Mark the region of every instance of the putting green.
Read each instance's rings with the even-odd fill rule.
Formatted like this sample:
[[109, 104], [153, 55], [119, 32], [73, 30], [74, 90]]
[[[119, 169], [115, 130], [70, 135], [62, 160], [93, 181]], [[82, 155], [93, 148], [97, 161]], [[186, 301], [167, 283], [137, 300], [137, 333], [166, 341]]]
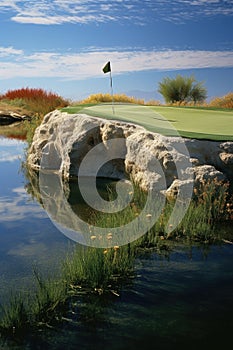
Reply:
[[179, 132], [182, 136], [220, 140], [233, 140], [233, 111], [225, 111], [202, 109], [188, 108], [166, 107], [150, 107], [154, 110], [162, 115], [169, 121], [173, 124], [173, 125]]
[[128, 104], [114, 104], [113, 106], [110, 104], [98, 104], [96, 105], [79, 107], [65, 108], [61, 110], [71, 113], [84, 113], [98, 117], [125, 121], [138, 124], [153, 132], [157, 132], [169, 136], [178, 136], [201, 139], [233, 141], [233, 111], [222, 111], [203, 109], [154, 106], [147, 106]]

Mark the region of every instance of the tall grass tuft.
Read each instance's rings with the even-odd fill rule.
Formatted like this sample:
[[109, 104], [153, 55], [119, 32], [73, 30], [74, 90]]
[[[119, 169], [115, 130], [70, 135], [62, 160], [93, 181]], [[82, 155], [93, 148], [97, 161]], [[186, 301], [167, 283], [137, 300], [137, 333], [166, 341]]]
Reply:
[[[206, 242], [214, 241], [219, 239], [215, 231], [216, 224], [220, 222], [226, 222], [233, 219], [233, 207], [232, 196], [230, 193], [230, 184], [225, 182], [219, 181], [216, 179], [204, 182], [194, 189], [193, 198], [185, 215], [182, 221], [178, 226], [167, 238], [178, 237], [185, 237], [189, 240], [195, 241]], [[163, 231], [164, 223], [166, 223], [172, 209], [172, 203], [168, 202], [159, 220], [159, 226], [157, 223], [157, 229]]]
[[37, 286], [37, 290], [35, 294], [34, 299], [31, 306], [31, 321], [35, 324], [46, 324], [53, 323], [59, 319], [59, 311], [65, 304], [67, 296], [67, 288], [66, 284], [62, 278], [52, 279], [47, 277], [46, 279], [42, 278], [42, 277], [38, 271], [34, 270], [34, 274]]
[[34, 331], [46, 327], [53, 327], [64, 319], [72, 306], [71, 299], [75, 296], [92, 293], [99, 295], [110, 293], [118, 295], [123, 281], [128, 277], [133, 275], [134, 260], [134, 256], [128, 247], [116, 247], [105, 249], [77, 246], [62, 264], [60, 274], [52, 278], [50, 277], [43, 278], [38, 271], [34, 270], [34, 275], [36, 284], [35, 289], [31, 294], [22, 295], [22, 294], [12, 296], [9, 303], [1, 308], [0, 333], [10, 336], [15, 335], [19, 335], [29, 330]]
[[1, 305], [1, 311], [2, 317], [0, 323], [0, 329], [1, 333], [6, 333], [15, 334], [19, 332], [19, 329], [21, 332], [28, 329], [30, 325], [27, 306], [25, 304], [25, 299], [23, 295], [21, 294], [16, 294], [11, 296], [9, 304], [5, 305]]
[[82, 247], [78, 246], [74, 251], [72, 257], [67, 258], [63, 265], [63, 275], [69, 286], [77, 285], [82, 286], [90, 291], [99, 290], [97, 291], [107, 292], [109, 288], [113, 288], [113, 284], [117, 288], [118, 281], [117, 280], [117, 275], [121, 280], [132, 274], [133, 268], [134, 257], [126, 246], [120, 247], [116, 246], [112, 248], [106, 249], [87, 247]]
[[[154, 247], [161, 246], [161, 241], [181, 238], [185, 238], [192, 241], [209, 242], [218, 239], [216, 235], [215, 228], [216, 224], [223, 221], [226, 222], [233, 219], [233, 202], [230, 194], [230, 184], [214, 180], [201, 183], [199, 187], [195, 188], [192, 200], [186, 213], [180, 224], [169, 233], [166, 232], [167, 224], [175, 204], [175, 199], [167, 199], [160, 215], [153, 227], [144, 235], [135, 242], [136, 246], [147, 247]], [[146, 193], [136, 186], [136, 196], [127, 208], [123, 211], [119, 213], [108, 214], [97, 214], [95, 220], [96, 226], [109, 227], [123, 227], [128, 222], [134, 219], [141, 211], [145, 202]], [[131, 237], [135, 236], [132, 231]], [[112, 194], [110, 192], [110, 199]], [[158, 203], [159, 205], [159, 196]]]

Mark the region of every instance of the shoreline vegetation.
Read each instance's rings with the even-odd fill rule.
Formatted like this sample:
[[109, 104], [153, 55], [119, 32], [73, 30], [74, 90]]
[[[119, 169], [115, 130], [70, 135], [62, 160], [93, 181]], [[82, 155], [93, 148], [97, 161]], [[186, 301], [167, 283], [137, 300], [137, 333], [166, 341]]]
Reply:
[[[198, 245], [204, 249], [211, 244], [233, 244], [230, 237], [219, 230], [220, 226], [232, 222], [233, 218], [233, 206], [232, 197], [229, 193], [229, 184], [215, 183], [208, 182], [194, 190], [193, 198], [187, 213], [178, 227], [168, 235], [165, 231], [165, 227], [174, 203], [168, 200], [165, 207], [156, 223], [147, 233], [137, 240], [124, 246], [116, 246], [108, 248], [100, 248], [86, 247], [74, 244], [72, 253], [61, 263], [60, 272], [55, 276], [43, 277], [37, 269], [33, 269], [35, 291], [13, 293], [9, 303], [1, 306], [0, 333], [2, 337], [20, 339], [27, 335], [39, 332], [46, 329], [55, 330], [58, 325], [69, 323], [76, 324], [79, 311], [77, 305], [80, 298], [91, 296], [92, 298], [115, 297], [120, 296], [122, 286], [133, 282], [135, 275], [134, 267], [136, 259], [142, 255], [155, 252], [167, 258], [176, 245], [182, 244], [190, 247]], [[111, 227], [124, 225], [125, 221], [135, 217], [140, 211], [146, 194], [136, 187], [134, 197], [129, 207], [125, 209], [125, 215], [117, 213], [106, 218], [105, 214], [92, 215], [92, 223], [101, 227]], [[109, 200], [114, 197], [114, 193], [109, 190]]]
[[[13, 292], [9, 302], [1, 306], [0, 317], [0, 334], [7, 339], [22, 340], [30, 334], [35, 334], [45, 329], [56, 330], [56, 324], [77, 323], [79, 312], [79, 298], [102, 298], [106, 296], [120, 296], [122, 286], [128, 283], [133, 283], [135, 260], [142, 254], [149, 252], [156, 252], [167, 257], [175, 245], [184, 244], [191, 246], [196, 244], [207, 248], [211, 244], [233, 244], [231, 236], [227, 232], [223, 232], [218, 228], [224, 225], [230, 225], [233, 219], [233, 203], [230, 189], [231, 183], [214, 183], [208, 182], [194, 189], [192, 201], [186, 214], [179, 226], [170, 235], [165, 232], [166, 223], [175, 203], [168, 199], [165, 207], [155, 225], [144, 235], [136, 241], [124, 246], [115, 246], [108, 249], [85, 247], [74, 245], [72, 254], [61, 264], [60, 271], [56, 276], [43, 277], [35, 267], [33, 271], [35, 287], [33, 291]], [[32, 120], [22, 122], [25, 128], [24, 136], [30, 144], [36, 128], [41, 122], [45, 114], [55, 109], [60, 109], [68, 107], [76, 111], [97, 103], [111, 103], [113, 97], [100, 94], [92, 96], [85, 100], [77, 103], [71, 103], [54, 94], [40, 92], [42, 93], [34, 97], [32, 89], [26, 88], [23, 92], [27, 95], [22, 95], [19, 89], [16, 94], [0, 95], [0, 104], [8, 104], [12, 108], [22, 108], [32, 112]], [[137, 189], [130, 207], [126, 209], [125, 216], [117, 214], [111, 217], [102, 216], [97, 213], [93, 217], [93, 224], [110, 227], [114, 224], [120, 226], [124, 225], [124, 219], [137, 216], [143, 204], [143, 198], [146, 194]], [[178, 108], [201, 109], [232, 112], [233, 105], [227, 102], [232, 101], [233, 93], [231, 93], [207, 105], [197, 106], [174, 104], [170, 107]], [[114, 94], [114, 98], [116, 102], [145, 104], [144, 102], [130, 98], [123, 99], [123, 94], [119, 102]], [[9, 137], [20, 137], [18, 133], [14, 136], [12, 129], [6, 128], [6, 133]], [[151, 106], [157, 105], [155, 101], [151, 101]], [[111, 201], [111, 192], [108, 197]], [[89, 314], [94, 310], [89, 309]], [[223, 101], [227, 101], [225, 105]]]

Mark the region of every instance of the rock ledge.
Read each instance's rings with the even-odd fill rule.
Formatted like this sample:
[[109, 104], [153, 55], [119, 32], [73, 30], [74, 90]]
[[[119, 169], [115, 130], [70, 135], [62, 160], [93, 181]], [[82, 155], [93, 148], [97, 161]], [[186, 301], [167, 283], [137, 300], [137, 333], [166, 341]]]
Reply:
[[[42, 123], [36, 130], [33, 141], [28, 154], [28, 165], [35, 170], [43, 169], [59, 173], [63, 178], [67, 179], [72, 176], [78, 176], [80, 167], [84, 158], [95, 146], [100, 145], [99, 155], [108, 154], [109, 161], [99, 169], [98, 176], [120, 179], [130, 177], [144, 189], [157, 189], [165, 191], [167, 195], [172, 195], [183, 186], [194, 180], [194, 183], [215, 179], [222, 181], [233, 181], [233, 142], [220, 142], [181, 138], [177, 137], [166, 137], [156, 133], [149, 132], [142, 127], [134, 124], [111, 120], [107, 120], [82, 114], [68, 114], [56, 110], [46, 115]], [[95, 176], [94, 169], [99, 161], [98, 157], [93, 157], [92, 164], [84, 176]], [[109, 140], [115, 140], [117, 147], [109, 146]]]

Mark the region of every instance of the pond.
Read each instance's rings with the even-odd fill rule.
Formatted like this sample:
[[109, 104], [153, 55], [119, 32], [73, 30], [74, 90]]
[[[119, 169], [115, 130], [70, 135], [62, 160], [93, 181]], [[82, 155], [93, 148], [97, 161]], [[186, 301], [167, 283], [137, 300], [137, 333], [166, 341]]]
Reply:
[[[48, 329], [33, 335], [29, 334], [20, 339], [0, 340], [0, 349], [93, 349], [97, 350], [108, 349], [122, 350], [131, 349], [207, 349], [224, 348], [232, 338], [233, 320], [232, 316], [233, 308], [233, 244], [224, 244], [218, 245], [195, 245], [173, 244], [171, 251], [161, 254], [155, 250], [142, 251], [134, 260], [134, 276], [122, 282], [119, 294], [97, 295], [92, 294], [79, 296], [76, 301], [77, 316], [75, 321], [65, 322], [54, 329]], [[33, 269], [36, 268], [44, 274], [53, 274], [58, 271], [61, 263], [76, 244], [55, 225], [42, 205], [36, 193], [34, 184], [29, 181], [22, 166], [27, 145], [25, 141], [0, 136], [0, 263], [0, 304], [7, 303], [11, 294], [17, 291], [33, 291]], [[71, 194], [69, 198], [73, 213], [76, 214], [79, 203], [75, 203], [75, 185], [72, 193], [72, 185], [70, 185]], [[228, 228], [230, 235], [232, 230]]]

